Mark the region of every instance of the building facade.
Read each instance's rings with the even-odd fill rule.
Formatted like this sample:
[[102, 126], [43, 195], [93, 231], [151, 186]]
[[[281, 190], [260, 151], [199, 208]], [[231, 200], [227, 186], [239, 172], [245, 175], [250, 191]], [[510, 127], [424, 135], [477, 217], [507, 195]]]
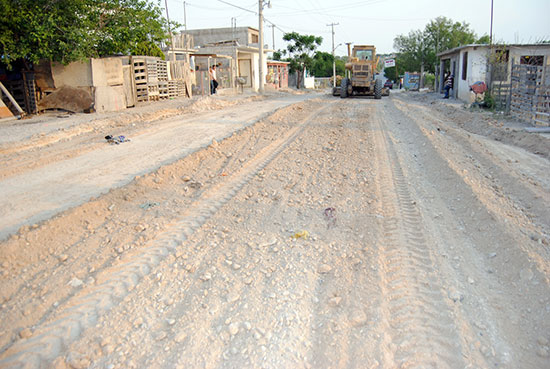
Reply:
[[449, 73], [454, 74], [454, 83], [452, 96], [466, 102], [474, 102], [475, 94], [470, 91], [470, 86], [476, 82], [481, 81], [490, 86], [495, 82], [511, 83], [512, 65], [527, 65], [546, 66], [550, 65], [550, 44], [534, 44], [486, 45], [471, 44], [459, 47], [442, 52], [436, 55], [440, 58], [440, 65], [438, 69], [437, 82], [438, 90], [442, 91], [445, 76]]
[[[213, 55], [221, 55], [232, 58], [230, 66], [232, 77], [230, 83], [233, 88], [237, 88], [237, 80], [244, 81], [244, 87], [254, 89], [256, 92], [259, 88], [259, 30], [249, 27], [231, 27], [229, 28], [197, 29], [193, 30], [182, 31], [182, 34], [187, 34], [192, 36], [197, 50], [196, 54]], [[264, 55], [263, 72], [265, 77], [267, 70], [267, 59]], [[272, 51], [265, 48], [264, 54]]]

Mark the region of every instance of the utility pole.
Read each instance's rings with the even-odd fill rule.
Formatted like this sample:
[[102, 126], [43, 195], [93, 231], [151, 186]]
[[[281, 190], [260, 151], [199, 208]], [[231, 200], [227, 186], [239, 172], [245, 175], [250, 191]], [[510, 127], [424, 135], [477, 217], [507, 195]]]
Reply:
[[274, 30], [275, 26], [273, 23], [270, 27], [272, 28], [272, 49], [275, 50], [275, 35]]
[[493, 0], [491, 0], [491, 13], [490, 30], [490, 46], [492, 46], [493, 27]]
[[259, 93], [262, 94], [264, 93], [264, 89], [263, 70], [264, 57], [263, 52], [264, 54], [263, 35], [263, 0], [259, 0], [259, 77], [258, 75], [259, 81]]
[[332, 46], [333, 66], [333, 87], [336, 87], [336, 75], [335, 56], [334, 36], [335, 35], [334, 28], [335, 25], [339, 25], [339, 23], [332, 23], [327, 25], [328, 26], [330, 26], [332, 30]]
[[186, 32], [187, 30], [186, 14], [186, 3], [184, 0], [183, 4], [184, 10], [184, 28]]
[[168, 26], [169, 35], [170, 35], [171, 44], [172, 58], [171, 56], [172, 61], [175, 61], [176, 59], [174, 43], [174, 39], [171, 31], [170, 20], [169, 16], [167, 0], [165, 0], [166, 11]]

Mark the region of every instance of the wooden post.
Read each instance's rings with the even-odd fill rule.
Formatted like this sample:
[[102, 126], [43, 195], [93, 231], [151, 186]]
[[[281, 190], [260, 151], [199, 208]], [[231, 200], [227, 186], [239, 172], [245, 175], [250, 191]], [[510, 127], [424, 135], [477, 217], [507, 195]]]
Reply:
[[5, 87], [1, 81], [0, 82], [0, 88], [3, 93], [7, 96], [10, 101], [14, 106], [20, 114], [22, 117], [24, 114], [24, 112], [16, 101], [13, 97]]

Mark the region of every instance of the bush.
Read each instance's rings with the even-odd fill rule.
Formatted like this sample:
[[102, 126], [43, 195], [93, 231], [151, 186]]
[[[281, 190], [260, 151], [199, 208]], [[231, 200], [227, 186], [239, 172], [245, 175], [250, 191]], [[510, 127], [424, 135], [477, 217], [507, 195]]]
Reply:
[[426, 73], [424, 79], [424, 87], [429, 87], [427, 88], [434, 89], [435, 75], [431, 73]]
[[484, 106], [489, 109], [494, 109], [495, 105], [495, 101], [494, 98], [489, 91], [486, 91], [484, 95], [484, 100], [483, 98]]

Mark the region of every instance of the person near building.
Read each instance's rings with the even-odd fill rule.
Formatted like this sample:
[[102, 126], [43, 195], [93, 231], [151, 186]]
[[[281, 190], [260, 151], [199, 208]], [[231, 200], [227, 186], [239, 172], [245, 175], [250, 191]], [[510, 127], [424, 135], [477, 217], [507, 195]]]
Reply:
[[453, 74], [449, 74], [446, 79], [444, 85], [445, 94], [444, 99], [448, 99], [450, 90], [453, 88], [454, 78]]
[[210, 80], [211, 94], [215, 94], [218, 86], [217, 78], [216, 73], [216, 65], [212, 65], [209, 70]]

